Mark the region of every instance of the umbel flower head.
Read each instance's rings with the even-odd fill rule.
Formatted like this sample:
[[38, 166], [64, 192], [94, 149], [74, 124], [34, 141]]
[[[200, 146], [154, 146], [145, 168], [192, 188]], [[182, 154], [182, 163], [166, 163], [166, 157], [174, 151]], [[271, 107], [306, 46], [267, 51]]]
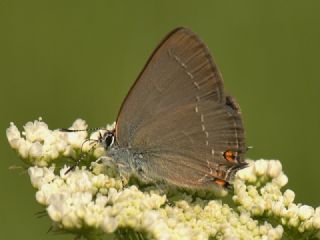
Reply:
[[[283, 172], [281, 162], [277, 160], [264, 160], [248, 161], [249, 167], [239, 171], [236, 175], [233, 185], [233, 190], [228, 194], [232, 197], [220, 197], [226, 195], [226, 191], [219, 192], [219, 198], [208, 193], [179, 189], [169, 190], [165, 187], [145, 185], [136, 181], [125, 182], [119, 176], [110, 159], [104, 157], [106, 151], [101, 147], [97, 146], [91, 151], [90, 142], [84, 143], [88, 136], [86, 132], [65, 133], [58, 130], [49, 130], [48, 125], [40, 119], [33, 122], [28, 122], [21, 133], [12, 122], [7, 130], [7, 137], [10, 145], [18, 154], [23, 161], [29, 165], [28, 171], [32, 186], [37, 189], [36, 196], [37, 202], [44, 206], [54, 229], [73, 233], [78, 236], [83, 236], [88, 239], [97, 239], [97, 237], [112, 233], [120, 239], [134, 238], [143, 239], [221, 239], [229, 240], [244, 239], [305, 239], [320, 238], [320, 207], [316, 208], [294, 202], [295, 194], [291, 189], [282, 190], [289, 180]], [[66, 173], [70, 166], [57, 167], [67, 158], [78, 159], [81, 152], [86, 152], [91, 159], [86, 165]], [[71, 129], [87, 129], [87, 124], [82, 120], [78, 119], [72, 124]], [[97, 139], [98, 131], [89, 136], [93, 139]], [[107, 129], [113, 129], [111, 124]]]

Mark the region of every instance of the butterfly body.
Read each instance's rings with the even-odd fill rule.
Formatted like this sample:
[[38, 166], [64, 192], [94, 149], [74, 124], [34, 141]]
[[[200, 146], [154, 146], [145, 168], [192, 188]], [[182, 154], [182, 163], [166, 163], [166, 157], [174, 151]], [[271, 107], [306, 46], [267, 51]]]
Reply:
[[151, 182], [158, 181], [162, 180], [152, 175], [148, 163], [149, 153], [136, 149], [122, 148], [115, 146], [108, 150], [107, 155], [113, 159], [116, 164], [121, 176], [128, 178], [131, 176], [136, 176], [141, 180], [145, 182]]

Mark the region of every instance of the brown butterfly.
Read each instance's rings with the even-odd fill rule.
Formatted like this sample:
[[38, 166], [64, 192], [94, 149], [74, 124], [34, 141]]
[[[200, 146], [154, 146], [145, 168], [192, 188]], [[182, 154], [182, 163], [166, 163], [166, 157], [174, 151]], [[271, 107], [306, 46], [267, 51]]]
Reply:
[[238, 170], [248, 166], [243, 157], [246, 151], [244, 132], [239, 106], [233, 98], [224, 93], [222, 77], [208, 49], [195, 33], [185, 28], [177, 28], [168, 34], [155, 50], [130, 90], [122, 104], [118, 116], [114, 132], [108, 132], [103, 136], [102, 141], [107, 149], [107, 155], [111, 156], [119, 166], [119, 170], [124, 174], [134, 174], [146, 181], [162, 180], [181, 187], [204, 188], [209, 188], [213, 183], [224, 186], [228, 185]]
[[164, 181], [181, 187], [198, 188], [210, 188], [214, 184], [221, 186], [229, 186], [236, 172], [248, 165], [244, 160], [244, 155], [247, 149], [245, 143], [244, 130], [239, 106], [233, 98], [224, 93], [222, 77], [208, 49], [195, 33], [185, 28], [178, 28], [170, 32], [154, 51], [123, 102], [119, 112], [114, 131], [108, 131], [98, 139], [107, 150], [107, 155], [113, 158], [123, 176], [133, 174], [145, 181]]

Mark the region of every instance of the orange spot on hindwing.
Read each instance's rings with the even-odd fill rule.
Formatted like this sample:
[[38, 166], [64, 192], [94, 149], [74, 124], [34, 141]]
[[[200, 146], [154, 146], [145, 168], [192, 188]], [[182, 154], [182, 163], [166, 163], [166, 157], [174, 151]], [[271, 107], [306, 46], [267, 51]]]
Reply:
[[215, 183], [218, 185], [223, 187], [227, 185], [227, 182], [221, 179], [215, 179], [214, 182]]
[[233, 152], [230, 150], [226, 150], [223, 154], [224, 158], [228, 161], [233, 163], [236, 162], [236, 158], [237, 152]]

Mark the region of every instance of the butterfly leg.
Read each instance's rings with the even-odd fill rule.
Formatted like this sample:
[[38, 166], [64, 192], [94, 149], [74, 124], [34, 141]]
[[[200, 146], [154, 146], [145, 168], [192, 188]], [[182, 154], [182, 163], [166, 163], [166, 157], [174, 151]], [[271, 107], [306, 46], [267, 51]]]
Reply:
[[102, 156], [98, 158], [95, 162], [96, 163], [102, 163], [106, 166], [112, 168], [116, 167], [115, 166], [115, 161], [111, 158], [107, 156]]
[[117, 167], [121, 180], [124, 185], [127, 185], [128, 184], [131, 173], [132, 172], [130, 167], [124, 164], [118, 163], [117, 162]]

